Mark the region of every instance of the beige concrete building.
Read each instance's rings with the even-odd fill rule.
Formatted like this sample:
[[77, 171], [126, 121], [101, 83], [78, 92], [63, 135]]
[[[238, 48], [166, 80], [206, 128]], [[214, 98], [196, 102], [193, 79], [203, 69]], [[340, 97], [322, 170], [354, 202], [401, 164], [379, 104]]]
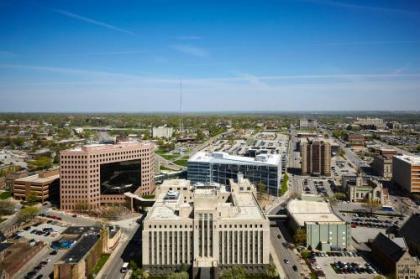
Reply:
[[382, 205], [386, 204], [389, 200], [389, 194], [387, 189], [383, 187], [382, 183], [369, 177], [357, 176], [355, 177], [351, 176], [343, 177], [342, 183], [342, 187], [346, 190], [348, 197], [349, 202], [363, 202], [372, 201]]
[[416, 279], [420, 278], [420, 262], [418, 258], [414, 257], [411, 256], [408, 251], [405, 251], [405, 252], [401, 257], [396, 264], [396, 279]]
[[61, 207], [62, 210], [74, 210], [80, 205], [87, 206], [90, 208], [97, 208], [104, 204], [121, 204], [126, 202], [124, 192], [131, 192], [139, 195], [152, 194], [154, 191], [154, 160], [153, 143], [129, 141], [115, 144], [100, 144], [88, 145], [78, 148], [62, 151], [60, 154], [60, 171], [61, 185], [60, 189]]
[[59, 170], [57, 169], [55, 170], [45, 171], [38, 174], [32, 175], [25, 177], [18, 178], [14, 180], [12, 192], [15, 199], [22, 200], [26, 200], [29, 196], [42, 202], [49, 200], [51, 198], [58, 202], [59, 196]]
[[369, 244], [372, 252], [372, 256], [378, 263], [386, 274], [395, 275], [395, 279], [416, 279], [420, 278], [420, 263], [418, 258], [410, 255], [404, 238], [398, 238], [391, 236], [389, 237], [380, 232], [374, 239], [369, 241]]
[[331, 147], [330, 143], [324, 141], [318, 140], [311, 141], [302, 141], [300, 144], [301, 160], [301, 170], [303, 175], [327, 176], [331, 176]]
[[379, 153], [375, 156], [371, 165], [372, 169], [376, 172], [376, 174], [387, 179], [393, 178], [392, 177], [392, 157], [397, 154], [396, 150], [392, 149], [379, 149]]
[[341, 219], [333, 213], [331, 208], [328, 203], [308, 200], [299, 200], [295, 199], [290, 201], [287, 206], [287, 210], [289, 218], [289, 227], [295, 232], [298, 228], [304, 228], [306, 232], [306, 247], [310, 246], [314, 249], [325, 251], [329, 251], [332, 249], [347, 249], [351, 243], [350, 225]]
[[75, 245], [58, 261], [54, 265], [54, 279], [81, 279], [93, 277], [92, 271], [103, 253], [107, 251], [107, 238], [111, 235], [107, 232], [108, 228], [90, 227], [68, 227], [62, 234], [63, 238], [70, 239], [76, 239], [77, 241]]
[[157, 200], [145, 218], [142, 236], [143, 240], [143, 265], [154, 273], [161, 271], [166, 267], [166, 272], [182, 265], [192, 266], [195, 271], [202, 268], [213, 270], [234, 265], [242, 265], [252, 270], [258, 270], [269, 264], [269, 249], [270, 245], [269, 222], [257, 202], [255, 196], [256, 191], [254, 186], [247, 180], [240, 177], [238, 183], [231, 182], [231, 192], [226, 191], [225, 187], [218, 184], [204, 184], [192, 186], [188, 180], [167, 180], [157, 189]]
[[411, 193], [420, 193], [420, 156], [413, 156], [402, 155], [398, 156], [393, 156], [393, 162], [392, 173], [393, 181], [405, 190]]

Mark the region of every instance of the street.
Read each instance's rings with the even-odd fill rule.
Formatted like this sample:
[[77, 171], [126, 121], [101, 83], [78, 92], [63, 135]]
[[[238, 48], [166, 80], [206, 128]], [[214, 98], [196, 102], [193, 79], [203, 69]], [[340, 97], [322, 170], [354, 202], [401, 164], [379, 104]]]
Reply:
[[96, 278], [101, 278], [105, 279], [110, 278], [116, 279], [124, 277], [124, 274], [120, 272], [120, 270], [124, 262], [128, 262], [133, 259], [140, 267], [141, 253], [141, 228], [138, 223], [134, 222], [129, 228], [121, 228], [123, 233], [120, 243], [117, 247], [112, 253], [110, 257], [102, 269], [98, 274]]

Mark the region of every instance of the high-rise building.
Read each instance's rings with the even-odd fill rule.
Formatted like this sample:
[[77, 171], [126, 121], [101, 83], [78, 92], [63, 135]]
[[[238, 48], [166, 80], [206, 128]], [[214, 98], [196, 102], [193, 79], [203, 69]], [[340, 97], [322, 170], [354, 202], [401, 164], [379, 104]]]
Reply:
[[205, 183], [215, 182], [227, 185], [230, 179], [237, 181], [238, 173], [242, 173], [244, 177], [248, 179], [256, 185], [262, 183], [266, 188], [268, 193], [272, 195], [277, 195], [281, 179], [281, 163], [282, 159], [280, 155], [276, 154], [259, 154], [254, 158], [230, 155], [223, 152], [216, 152], [210, 153], [202, 152], [198, 152], [191, 157], [188, 161], [188, 166], [187, 175], [189, 180], [194, 183], [200, 182]]
[[371, 166], [376, 173], [376, 174], [380, 176], [388, 179], [392, 177], [392, 157], [398, 153], [394, 150], [392, 149], [381, 149], [377, 155], [375, 156]]
[[420, 156], [413, 156], [401, 155], [399, 156], [394, 156], [392, 166], [392, 177], [393, 181], [404, 189], [408, 192], [413, 193], [420, 193]]
[[301, 171], [303, 175], [327, 176], [331, 176], [331, 147], [330, 143], [324, 141], [318, 140], [311, 141], [301, 141], [300, 145], [301, 159]]
[[152, 143], [129, 141], [131, 142], [120, 142], [116, 144], [98, 144], [88, 145], [78, 148], [67, 150], [60, 152], [60, 201], [62, 210], [73, 210], [80, 206], [91, 208], [98, 208], [102, 204], [122, 204], [126, 202], [124, 192], [131, 192], [141, 195], [154, 193], [154, 155]]
[[252, 268], [256, 270], [269, 264], [270, 236], [269, 221], [257, 203], [255, 186], [240, 176], [237, 184], [230, 179], [230, 191], [223, 185], [213, 183], [209, 184], [193, 185], [187, 180], [167, 180], [157, 189], [157, 199], [144, 221], [142, 236], [142, 264], [154, 273], [166, 268], [172, 270], [182, 265], [192, 266], [195, 271], [201, 268], [220, 268], [238, 265]]

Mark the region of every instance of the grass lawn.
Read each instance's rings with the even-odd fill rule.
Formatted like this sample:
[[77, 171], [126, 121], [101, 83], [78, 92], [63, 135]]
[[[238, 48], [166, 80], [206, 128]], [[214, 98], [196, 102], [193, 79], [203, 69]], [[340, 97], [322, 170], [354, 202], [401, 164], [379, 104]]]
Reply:
[[178, 157], [180, 155], [168, 154], [160, 154], [160, 156], [161, 156], [167, 160], [171, 160], [170, 161]]
[[281, 188], [279, 192], [280, 192], [279, 195], [280, 196], [284, 195], [286, 193], [288, 186], [288, 179], [289, 179], [287, 174], [285, 172], [282, 183], [281, 184]]
[[110, 256], [110, 254], [102, 254], [100, 258], [94, 268], [92, 269], [91, 274], [98, 274], [98, 273], [104, 265]]
[[10, 198], [12, 196], [11, 192], [7, 191], [6, 191], [0, 194], [0, 200], [4, 200]]
[[146, 195], [142, 196], [144, 199], [154, 199], [155, 197], [155, 195]]
[[179, 159], [181, 160], [176, 160], [174, 163], [181, 166], [187, 166], [188, 160], [189, 159]]

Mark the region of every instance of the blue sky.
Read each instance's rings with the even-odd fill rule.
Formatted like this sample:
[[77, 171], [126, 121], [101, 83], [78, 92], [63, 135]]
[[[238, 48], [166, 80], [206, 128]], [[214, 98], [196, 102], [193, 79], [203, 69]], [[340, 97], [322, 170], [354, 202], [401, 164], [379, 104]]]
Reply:
[[99, 1], [91, 0], [21, 1], [1, 0], [0, 5], [0, 111], [142, 112], [179, 110], [179, 84], [182, 79], [185, 111], [251, 111], [328, 110], [420, 110], [420, 1], [344, 1], [319, 0], [235, 1]]

